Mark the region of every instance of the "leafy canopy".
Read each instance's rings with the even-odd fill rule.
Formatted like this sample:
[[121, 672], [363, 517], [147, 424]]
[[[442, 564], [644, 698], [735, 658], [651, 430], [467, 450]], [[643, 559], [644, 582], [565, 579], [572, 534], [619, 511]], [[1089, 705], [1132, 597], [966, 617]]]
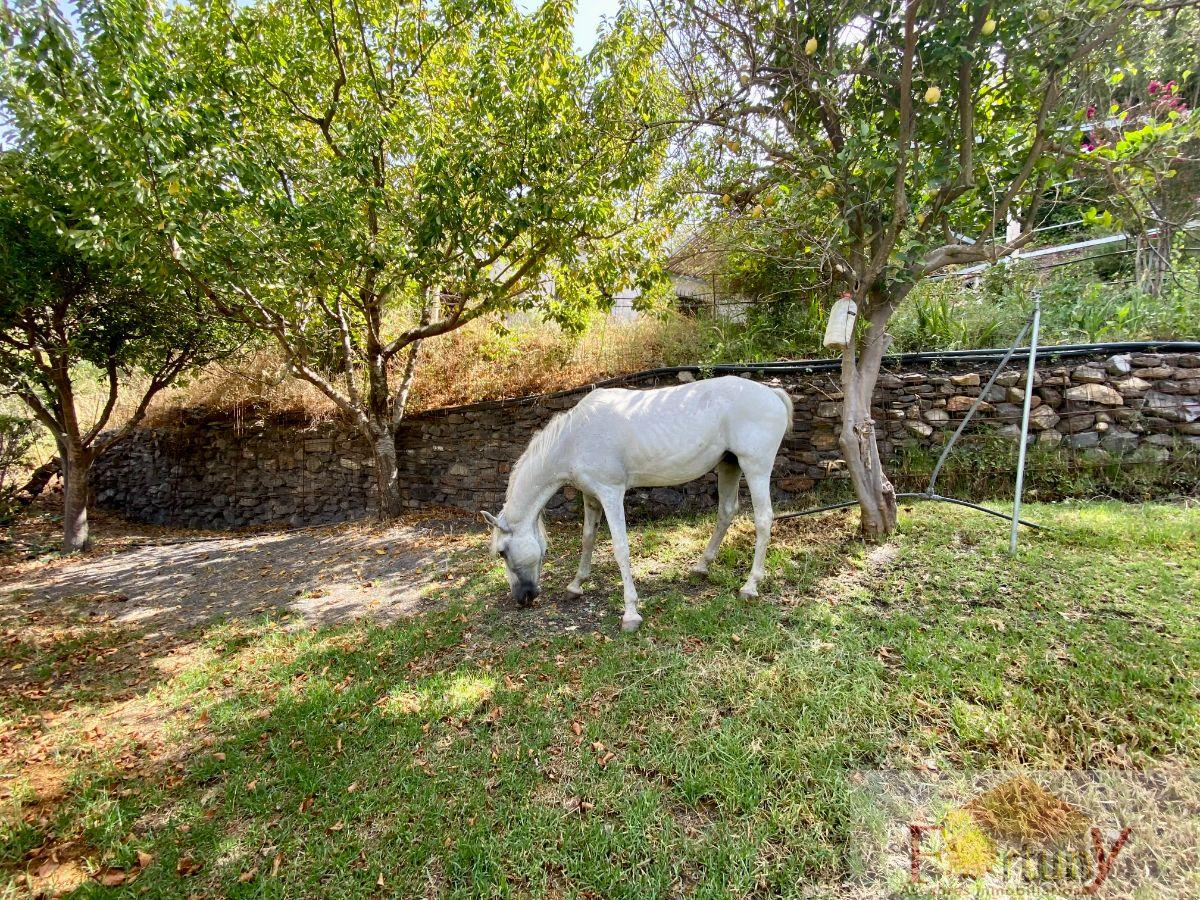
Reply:
[[360, 382], [386, 373], [387, 362], [405, 347], [493, 311], [533, 307], [570, 328], [624, 284], [654, 278], [648, 259], [667, 233], [663, 218], [670, 195], [656, 179], [667, 148], [664, 131], [652, 126], [671, 102], [670, 84], [655, 60], [656, 34], [632, 12], [624, 12], [585, 58], [571, 50], [571, 3], [553, 0], [527, 16], [507, 2], [400, 3], [395, 0], [340, 0], [323, 5], [299, 2], [246, 5], [220, 0], [164, 9], [134, 0], [103, 0], [82, 10], [89, 59], [77, 69], [79, 98], [64, 98], [45, 75], [39, 45], [55, 37], [30, 13], [21, 64], [32, 119], [88, 144], [92, 170], [121, 196], [111, 236], [154, 231], [159, 259], [182, 271], [231, 314], [274, 334], [299, 372], [351, 410], [361, 410]]
[[1131, 27], [1138, 5], [1124, 0], [1031, 0], [1000, 6], [989, 1], [949, 4], [904, 0], [879, 6], [860, 2], [688, 0], [677, 10], [679, 45], [688, 55], [691, 109], [697, 142], [712, 149], [697, 171], [724, 208], [742, 212], [770, 246], [777, 241], [783, 253], [811, 260], [815, 283], [838, 284], [863, 296], [876, 292], [897, 302], [918, 279], [945, 266], [1004, 255], [1020, 242], [1004, 240], [1010, 213], [1029, 232], [1052, 184], [1065, 178], [1079, 152], [1087, 115], [1086, 72], [1103, 63], [1118, 34]]

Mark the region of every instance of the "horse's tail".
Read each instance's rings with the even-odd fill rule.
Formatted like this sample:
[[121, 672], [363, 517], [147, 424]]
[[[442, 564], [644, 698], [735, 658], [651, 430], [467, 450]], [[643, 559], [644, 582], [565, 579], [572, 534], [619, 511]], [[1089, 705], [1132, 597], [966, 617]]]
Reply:
[[787, 432], [793, 431], [794, 417], [794, 403], [787, 391], [781, 388], [774, 388], [773, 391], [783, 402], [785, 406], [787, 414]]

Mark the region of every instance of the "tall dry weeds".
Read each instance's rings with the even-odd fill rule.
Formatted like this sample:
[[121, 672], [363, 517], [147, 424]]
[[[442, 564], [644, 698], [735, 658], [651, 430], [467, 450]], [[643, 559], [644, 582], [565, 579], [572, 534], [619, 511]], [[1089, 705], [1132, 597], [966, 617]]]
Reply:
[[[564, 389], [648, 368], [694, 362], [705, 354], [706, 339], [694, 321], [672, 314], [662, 317], [640, 316], [630, 323], [599, 316], [582, 334], [571, 334], [552, 324], [511, 317], [507, 323], [498, 319], [477, 320], [460, 329], [425, 342], [409, 404], [410, 413], [480, 401], [510, 398]], [[294, 415], [316, 423], [339, 415], [336, 406], [314, 386], [284, 374], [283, 360], [275, 348], [267, 346], [210, 366], [159, 397], [147, 414], [147, 425], [164, 425], [179, 421], [185, 414], [257, 418]]]

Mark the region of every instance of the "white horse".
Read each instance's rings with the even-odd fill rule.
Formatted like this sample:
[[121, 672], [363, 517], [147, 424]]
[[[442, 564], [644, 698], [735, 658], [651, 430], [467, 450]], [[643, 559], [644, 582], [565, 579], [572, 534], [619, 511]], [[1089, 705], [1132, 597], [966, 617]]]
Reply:
[[751, 573], [739, 592], [744, 598], [757, 596], [773, 519], [769, 481], [781, 440], [792, 427], [793, 405], [788, 393], [740, 377], [730, 376], [654, 390], [600, 389], [589, 394], [571, 410], [554, 418], [532, 441], [515, 466], [509, 481], [504, 508], [499, 515], [482, 514], [493, 527], [491, 549], [504, 559], [512, 595], [519, 606], [529, 605], [538, 595], [541, 569], [548, 545], [540, 515], [551, 497], [567, 483], [579, 489], [585, 502], [582, 552], [577, 574], [566, 590], [580, 596], [589, 573], [597, 526], [606, 515], [624, 588], [623, 631], [635, 631], [641, 623], [631, 570], [624, 512], [624, 493], [631, 487], [679, 485], [716, 468], [719, 498], [717, 527], [694, 572], [705, 575], [738, 508], [739, 475], [744, 473], [753, 503], [756, 543]]

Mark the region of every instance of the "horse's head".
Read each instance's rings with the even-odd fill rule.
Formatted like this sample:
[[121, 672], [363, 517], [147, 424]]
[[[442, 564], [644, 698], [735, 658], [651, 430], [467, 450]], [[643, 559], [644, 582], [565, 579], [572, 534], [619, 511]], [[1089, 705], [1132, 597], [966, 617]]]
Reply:
[[482, 516], [492, 527], [491, 550], [505, 560], [506, 574], [514, 601], [520, 606], [528, 606], [538, 597], [541, 570], [547, 547], [545, 532], [539, 516], [513, 525], [506, 520], [503, 511], [498, 517], [483, 511]]

